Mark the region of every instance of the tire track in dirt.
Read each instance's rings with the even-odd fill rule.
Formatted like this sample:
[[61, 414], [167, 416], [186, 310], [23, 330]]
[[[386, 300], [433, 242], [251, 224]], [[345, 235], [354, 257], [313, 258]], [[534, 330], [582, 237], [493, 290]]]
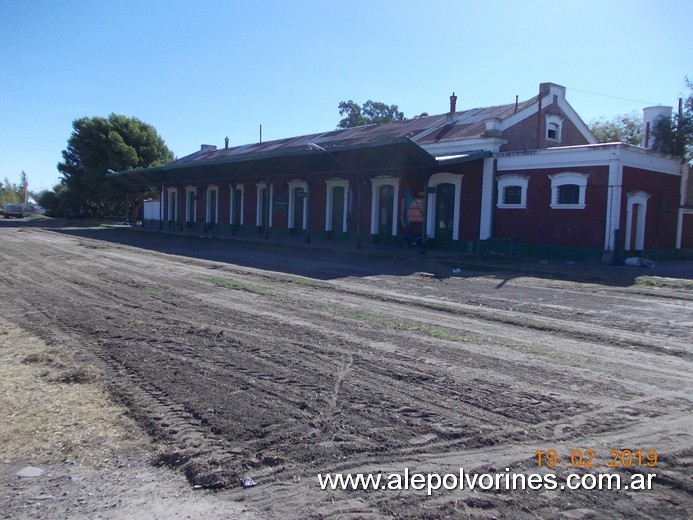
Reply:
[[[567, 447], [642, 440], [659, 445], [667, 457], [669, 516], [675, 518], [682, 497], [676, 489], [686, 469], [676, 461], [676, 446], [690, 445], [690, 435], [680, 426], [692, 406], [684, 390], [690, 382], [690, 364], [686, 357], [666, 355], [658, 347], [668, 340], [655, 331], [655, 337], [642, 339], [642, 349], [626, 349], [600, 339], [573, 335], [570, 322], [570, 295], [564, 297], [565, 316], [553, 300], [551, 310], [561, 316], [549, 325], [564, 332], [522, 326], [521, 307], [475, 311], [462, 293], [439, 309], [431, 295], [406, 295], [411, 276], [401, 288], [383, 290], [378, 280], [296, 281], [277, 273], [255, 271], [124, 248], [96, 247], [92, 241], [76, 247], [74, 238], [37, 233], [42, 240], [23, 240], [18, 262], [0, 273], [0, 297], [22, 294], [15, 307], [28, 313], [13, 317], [49, 337], [61, 337], [81, 347], [85, 356], [97, 355], [107, 367], [112, 388], [162, 445], [161, 459], [172, 465], [181, 464], [193, 482], [219, 486], [249, 472], [262, 485], [245, 492], [248, 500], [281, 516], [357, 515], [389, 514], [410, 516], [444, 515], [458, 499], [474, 512], [476, 503], [464, 495], [444, 495], [422, 501], [384, 494], [315, 492], [314, 475], [319, 471], [401, 468], [407, 466], [437, 470], [457, 465], [479, 468], [502, 461], [529, 471], [532, 451], [558, 442]], [[497, 513], [502, 506], [523, 515], [523, 506], [540, 504], [546, 517], [556, 512], [544, 497], [525, 499], [497, 495], [485, 497], [486, 511]], [[614, 512], [628, 501], [614, 500], [612, 505], [590, 495], [592, 502]], [[412, 286], [435, 294], [438, 282], [414, 280]], [[239, 282], [229, 288], [215, 285], [210, 277], [229, 277]], [[426, 326], [442, 329], [442, 337], [425, 333]], [[583, 313], [586, 322], [602, 317]], [[580, 366], [580, 356], [591, 362]]]

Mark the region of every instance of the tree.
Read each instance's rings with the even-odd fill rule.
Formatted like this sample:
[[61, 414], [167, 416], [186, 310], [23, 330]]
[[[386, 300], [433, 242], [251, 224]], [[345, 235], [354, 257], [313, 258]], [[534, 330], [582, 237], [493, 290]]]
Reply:
[[372, 124], [379, 124], [388, 122], [405, 120], [404, 114], [399, 110], [397, 105], [387, 105], [381, 102], [373, 102], [371, 99], [364, 103], [362, 108], [359, 104], [350, 100], [340, 102], [338, 106], [340, 116], [346, 116], [338, 124], [338, 128], [348, 128]]
[[68, 141], [67, 149], [62, 152], [63, 161], [56, 166], [62, 175], [61, 183], [68, 189], [64, 199], [75, 209], [81, 205], [88, 216], [114, 214], [125, 214], [123, 190], [115, 182], [107, 177], [107, 170], [121, 171], [136, 168], [152, 167], [172, 161], [174, 156], [154, 127], [136, 118], [114, 114], [110, 114], [108, 118], [98, 117], [77, 119], [73, 123], [73, 131]]
[[4, 178], [4, 183], [0, 181], [0, 206], [4, 206], [6, 204], [21, 203], [24, 201], [22, 193], [22, 189], [19, 185], [12, 183], [8, 178]]
[[689, 162], [693, 161], [693, 86], [686, 76], [685, 81], [686, 85], [690, 92], [687, 98], [683, 102], [681, 113], [675, 113], [672, 118], [661, 118], [656, 121], [652, 129], [653, 147], [654, 150], [686, 158]]
[[640, 145], [642, 137], [642, 119], [636, 112], [618, 115], [609, 120], [603, 117], [599, 119], [592, 120], [588, 126], [600, 143], [615, 142], [621, 142], [633, 145]]
[[47, 215], [53, 217], [62, 217], [66, 214], [66, 210], [70, 209], [70, 203], [68, 193], [65, 184], [59, 183], [50, 190], [45, 190], [39, 193], [36, 198], [38, 204], [45, 210]]

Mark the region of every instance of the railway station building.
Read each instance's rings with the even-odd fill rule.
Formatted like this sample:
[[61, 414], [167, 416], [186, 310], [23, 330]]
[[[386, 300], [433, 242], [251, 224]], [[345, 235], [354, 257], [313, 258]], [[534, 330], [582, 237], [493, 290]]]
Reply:
[[[403, 236], [423, 236], [435, 246], [473, 253], [522, 254], [611, 261], [617, 256], [646, 256], [650, 258], [693, 257], [693, 197], [688, 166], [680, 158], [653, 152], [645, 141], [641, 147], [619, 143], [600, 144], [567, 101], [565, 87], [543, 82], [536, 97], [510, 104], [457, 111], [457, 97], [452, 94], [448, 113], [376, 125], [369, 125], [238, 146], [202, 145], [200, 150], [161, 167], [123, 171], [114, 175], [131, 193], [156, 188], [161, 198], [145, 208], [142, 225], [153, 230], [219, 236], [259, 234], [269, 239], [280, 236], [305, 241], [337, 240], [353, 242], [357, 246], [367, 242], [399, 244]], [[646, 128], [660, 115], [667, 116], [668, 107], [653, 107], [644, 110]]]

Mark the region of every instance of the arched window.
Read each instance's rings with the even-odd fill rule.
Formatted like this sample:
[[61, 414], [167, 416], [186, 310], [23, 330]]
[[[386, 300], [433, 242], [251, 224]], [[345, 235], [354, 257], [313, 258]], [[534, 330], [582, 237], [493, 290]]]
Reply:
[[[399, 178], [393, 177], [372, 178], [371, 221], [371, 234], [375, 235], [381, 233], [393, 236], [397, 236], [399, 217], [398, 219]], [[390, 229], [386, 232], [385, 228], [389, 225]], [[391, 187], [390, 191], [382, 188]]]
[[522, 175], [504, 175], [497, 178], [498, 196], [497, 207], [505, 209], [522, 209], [526, 208], [528, 180], [528, 176]]
[[214, 225], [218, 223], [218, 186], [214, 185], [208, 185], [206, 192], [206, 219], [205, 221], [207, 224]]
[[547, 176], [551, 181], [551, 198], [550, 207], [553, 209], [584, 209], [586, 204], [585, 201], [587, 182], [589, 175], [587, 174], [572, 172], [565, 172]]
[[186, 222], [191, 224], [197, 222], [197, 189], [192, 186], [188, 186], [185, 188], [186, 196], [186, 209], [185, 207]]
[[167, 188], [168, 196], [168, 203], [167, 220], [170, 222], [178, 220], [178, 213], [177, 202], [178, 192], [176, 188]]
[[545, 137], [547, 140], [559, 142], [561, 141], [562, 125], [563, 120], [561, 117], [554, 115], [546, 115], [546, 132]]

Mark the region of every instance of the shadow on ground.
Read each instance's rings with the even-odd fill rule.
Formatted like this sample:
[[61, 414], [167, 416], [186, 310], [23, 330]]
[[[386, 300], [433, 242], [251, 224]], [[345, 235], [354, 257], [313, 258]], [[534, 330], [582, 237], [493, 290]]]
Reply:
[[124, 226], [106, 226], [88, 221], [82, 222], [43, 219], [0, 221], [1, 227], [37, 227], [77, 237], [144, 249], [160, 253], [263, 269], [325, 280], [357, 276], [389, 275], [404, 276], [416, 273], [426, 273], [435, 278], [488, 276], [498, 278], [498, 289], [512, 279], [529, 276], [543, 279], [572, 281], [622, 287], [636, 285], [644, 288], [662, 286], [693, 289], [693, 261], [687, 260], [658, 262], [654, 268], [627, 266], [611, 266], [590, 262], [570, 262], [535, 258], [513, 259], [504, 258], [482, 259], [455, 251], [431, 250], [424, 255], [417, 249], [404, 249], [394, 246], [366, 244], [358, 250], [352, 242], [315, 241], [309, 245], [301, 238], [275, 238], [265, 239], [263, 235], [246, 234], [224, 239], [163, 233]]

